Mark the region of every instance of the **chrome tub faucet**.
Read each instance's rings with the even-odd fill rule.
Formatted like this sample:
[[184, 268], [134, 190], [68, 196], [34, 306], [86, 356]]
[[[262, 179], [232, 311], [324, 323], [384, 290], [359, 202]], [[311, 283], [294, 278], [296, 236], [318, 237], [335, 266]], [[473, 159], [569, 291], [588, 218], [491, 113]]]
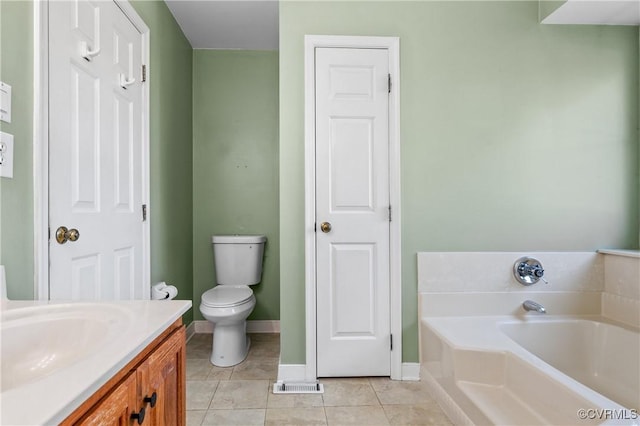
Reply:
[[533, 311], [537, 312], [541, 314], [545, 314], [546, 313], [546, 309], [540, 304], [534, 301], [530, 300], [525, 300], [522, 305], [526, 312], [527, 311]]

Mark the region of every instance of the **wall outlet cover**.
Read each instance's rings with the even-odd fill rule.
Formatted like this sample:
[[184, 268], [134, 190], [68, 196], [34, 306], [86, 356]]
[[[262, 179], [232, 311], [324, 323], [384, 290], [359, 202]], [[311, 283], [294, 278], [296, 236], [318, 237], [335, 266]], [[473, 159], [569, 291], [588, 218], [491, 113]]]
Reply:
[[5, 83], [0, 81], [0, 120], [10, 123], [11, 121], [11, 116], [12, 90], [11, 86]]
[[13, 135], [4, 132], [0, 132], [0, 177], [13, 178], [14, 146], [14, 139]]

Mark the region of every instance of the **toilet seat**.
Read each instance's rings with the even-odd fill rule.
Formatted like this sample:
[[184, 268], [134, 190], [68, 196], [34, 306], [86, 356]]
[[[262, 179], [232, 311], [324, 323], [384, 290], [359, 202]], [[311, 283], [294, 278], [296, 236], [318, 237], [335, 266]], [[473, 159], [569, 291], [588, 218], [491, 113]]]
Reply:
[[234, 307], [245, 303], [253, 297], [253, 291], [247, 286], [239, 286], [219, 285], [203, 293], [201, 300], [202, 305], [209, 307]]

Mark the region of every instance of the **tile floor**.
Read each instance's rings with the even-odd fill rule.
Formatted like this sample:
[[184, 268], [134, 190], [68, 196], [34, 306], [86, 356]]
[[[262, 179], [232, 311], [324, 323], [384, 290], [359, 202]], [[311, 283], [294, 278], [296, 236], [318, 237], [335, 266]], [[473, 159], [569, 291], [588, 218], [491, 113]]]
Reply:
[[272, 388], [277, 376], [279, 349], [279, 334], [251, 334], [252, 344], [248, 358], [242, 363], [233, 367], [222, 368], [211, 365], [208, 358], [211, 350], [211, 334], [195, 334], [187, 344], [187, 425], [395, 425], [452, 425], [431, 397], [423, 383], [394, 381], [384, 378], [324, 379], [325, 394], [272, 394]]

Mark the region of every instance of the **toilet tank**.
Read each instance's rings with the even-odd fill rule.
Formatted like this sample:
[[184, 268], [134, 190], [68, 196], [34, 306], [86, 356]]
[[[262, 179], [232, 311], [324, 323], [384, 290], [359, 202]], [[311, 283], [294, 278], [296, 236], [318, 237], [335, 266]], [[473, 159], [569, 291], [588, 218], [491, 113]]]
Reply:
[[253, 285], [259, 283], [261, 279], [263, 254], [266, 237], [263, 235], [213, 235], [212, 241], [214, 256], [214, 262], [216, 274], [216, 283], [219, 285]]

